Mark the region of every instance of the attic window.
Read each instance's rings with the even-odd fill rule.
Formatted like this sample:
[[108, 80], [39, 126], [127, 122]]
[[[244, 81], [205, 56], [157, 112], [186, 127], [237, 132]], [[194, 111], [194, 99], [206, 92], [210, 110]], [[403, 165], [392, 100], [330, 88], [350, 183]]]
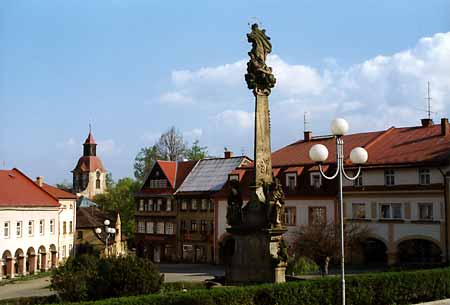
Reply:
[[238, 181], [239, 179], [239, 175], [235, 174], [230, 174], [229, 177], [229, 181], [233, 181], [234, 180]]
[[168, 187], [167, 180], [165, 179], [152, 179], [154, 180], [150, 180], [150, 188], [166, 188]]

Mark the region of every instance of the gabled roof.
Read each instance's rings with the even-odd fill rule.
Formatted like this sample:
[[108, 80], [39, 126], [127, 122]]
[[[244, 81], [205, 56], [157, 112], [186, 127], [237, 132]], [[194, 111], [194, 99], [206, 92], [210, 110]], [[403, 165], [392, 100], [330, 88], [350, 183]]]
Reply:
[[112, 218], [110, 214], [103, 211], [96, 207], [90, 206], [92, 207], [78, 208], [76, 212], [76, 228], [79, 229], [91, 228], [95, 228], [100, 227], [103, 231], [104, 223], [104, 219], [108, 219], [113, 223], [115, 218]]
[[78, 162], [76, 166], [73, 171], [92, 172], [98, 169], [102, 172], [106, 172], [100, 159], [96, 156], [82, 156], [78, 161]]
[[175, 178], [177, 166], [177, 162], [175, 161], [169, 161], [157, 160], [157, 162], [156, 162], [160, 167], [164, 174], [168, 180], [172, 188], [174, 188], [175, 184]]
[[32, 180], [16, 168], [11, 169], [13, 170], [0, 170], [0, 207], [59, 207], [60, 205], [57, 199], [45, 190], [40, 187]]
[[176, 193], [191, 192], [212, 192], [221, 190], [227, 181], [228, 179], [228, 175], [234, 170], [241, 165], [244, 160], [248, 160], [248, 158], [241, 155], [240, 157], [208, 159], [200, 160], [192, 170], [178, 189]]
[[58, 188], [45, 183], [43, 183], [42, 188], [43, 189], [47, 192], [51, 194], [53, 196], [58, 199], [77, 199], [77, 197], [76, 195]]

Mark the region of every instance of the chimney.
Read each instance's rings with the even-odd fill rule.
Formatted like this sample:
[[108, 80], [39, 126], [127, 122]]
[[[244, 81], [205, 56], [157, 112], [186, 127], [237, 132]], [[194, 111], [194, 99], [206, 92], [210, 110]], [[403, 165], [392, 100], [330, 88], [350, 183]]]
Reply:
[[449, 132], [450, 128], [449, 127], [449, 123], [448, 118], [441, 118], [441, 135], [444, 136], [445, 136], [450, 133]]
[[310, 131], [304, 131], [304, 140], [305, 142], [309, 142], [311, 140], [312, 136], [312, 132]]
[[36, 179], [36, 184], [37, 182], [38, 186], [42, 187], [43, 186], [43, 182], [44, 178], [43, 176], [38, 176]]
[[429, 118], [424, 118], [426, 119], [421, 119], [422, 128], [423, 127], [429, 127], [433, 125], [433, 120]]
[[225, 150], [224, 153], [224, 158], [227, 159], [231, 158], [233, 156], [233, 152], [231, 151]]

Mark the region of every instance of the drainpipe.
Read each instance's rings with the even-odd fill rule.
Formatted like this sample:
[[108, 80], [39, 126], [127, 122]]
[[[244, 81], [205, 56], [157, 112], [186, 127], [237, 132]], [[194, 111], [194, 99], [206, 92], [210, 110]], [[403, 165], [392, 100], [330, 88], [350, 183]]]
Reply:
[[448, 247], [449, 243], [448, 234], [448, 188], [447, 176], [446, 175], [441, 168], [438, 168], [442, 175], [444, 180], [444, 204], [445, 224], [445, 254], [446, 262], [448, 265], [449, 261], [449, 251]]
[[58, 212], [58, 216], [57, 237], [57, 254], [58, 252], [57, 259], [57, 265], [59, 265], [60, 255], [60, 222], [60, 215], [63, 211], [62, 207], [61, 209], [62, 203], [60, 203], [60, 208]]

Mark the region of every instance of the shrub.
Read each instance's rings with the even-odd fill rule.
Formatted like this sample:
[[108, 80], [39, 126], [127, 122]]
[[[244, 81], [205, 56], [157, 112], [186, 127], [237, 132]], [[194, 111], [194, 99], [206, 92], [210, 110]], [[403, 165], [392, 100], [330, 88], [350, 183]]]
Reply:
[[319, 270], [319, 266], [312, 260], [306, 257], [302, 256], [301, 257], [295, 258], [290, 258], [288, 262], [288, 265], [286, 270], [286, 274], [289, 275], [293, 274], [296, 275], [300, 275], [313, 273], [318, 271]]
[[[329, 305], [341, 303], [340, 277], [327, 277], [314, 280], [291, 282], [280, 284], [266, 284], [254, 286], [236, 287], [222, 287], [209, 290], [203, 289], [194, 290], [187, 292], [171, 292], [164, 294], [154, 294], [102, 300], [96, 302], [80, 303], [86, 305], [140, 305], [200, 305], [268, 305], [272, 304], [295, 305]], [[409, 272], [396, 272], [349, 276], [347, 278], [347, 305], [395, 305], [417, 303], [450, 297], [450, 268], [437, 269]]]
[[65, 265], [55, 270], [52, 276], [51, 287], [56, 290], [61, 298], [66, 301], [74, 301], [93, 300], [111, 297], [127, 296], [153, 293], [158, 292], [162, 284], [163, 279], [154, 265], [148, 260], [142, 258], [130, 257], [123, 257], [99, 258], [89, 255], [81, 255], [74, 258], [69, 258]]

